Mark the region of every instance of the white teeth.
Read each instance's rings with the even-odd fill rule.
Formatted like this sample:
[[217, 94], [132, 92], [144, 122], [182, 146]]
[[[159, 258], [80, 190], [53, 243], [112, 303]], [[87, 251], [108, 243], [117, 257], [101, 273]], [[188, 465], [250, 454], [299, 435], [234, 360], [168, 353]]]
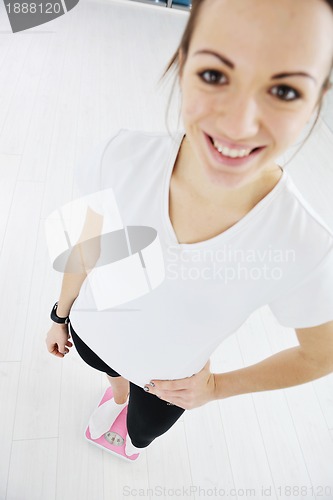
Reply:
[[247, 156], [251, 153], [252, 149], [245, 149], [239, 150], [235, 149], [231, 149], [227, 147], [224, 147], [218, 144], [218, 142], [214, 140], [214, 147], [221, 153], [225, 156], [228, 156], [232, 158], [243, 157]]

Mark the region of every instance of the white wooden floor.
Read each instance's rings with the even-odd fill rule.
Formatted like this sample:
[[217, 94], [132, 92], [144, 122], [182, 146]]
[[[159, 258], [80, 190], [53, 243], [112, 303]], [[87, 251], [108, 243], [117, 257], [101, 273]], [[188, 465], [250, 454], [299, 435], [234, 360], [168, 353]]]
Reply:
[[[127, 463], [90, 445], [83, 438], [86, 423], [107, 384], [106, 378], [83, 363], [74, 350], [63, 360], [52, 357], [46, 350], [44, 340], [50, 325], [49, 312], [59, 294], [62, 275], [52, 269], [44, 237], [44, 221], [50, 212], [74, 197], [72, 175], [75, 162], [116, 126], [152, 130], [164, 129], [164, 111], [168, 96], [166, 89], [157, 87], [157, 80], [180, 39], [188, 14], [124, 0], [83, 0], [69, 13], [47, 24], [13, 35], [0, 2], [0, 321], [0, 500], [100, 500], [130, 498], [173, 498], [196, 499], [206, 498], [333, 499], [333, 375], [293, 388], [228, 398], [185, 413], [169, 432], [155, 440], [136, 463]], [[253, 314], [243, 326], [223, 343], [212, 357], [212, 370], [222, 372], [252, 364], [280, 350], [297, 344], [294, 331], [280, 326], [265, 306]], [[333, 227], [333, 135], [323, 122], [316, 134], [289, 168], [304, 192], [329, 224]], [[170, 116], [177, 125], [176, 103]]]

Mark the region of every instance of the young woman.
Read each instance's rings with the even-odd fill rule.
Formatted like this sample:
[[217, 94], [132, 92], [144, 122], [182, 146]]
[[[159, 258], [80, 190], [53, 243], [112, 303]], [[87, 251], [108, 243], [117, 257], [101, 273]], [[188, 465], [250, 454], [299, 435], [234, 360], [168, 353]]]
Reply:
[[[164, 258], [165, 277], [154, 287], [148, 252], [127, 252], [128, 264], [141, 262], [136, 285], [142, 279], [137, 295], [112, 309], [107, 301], [102, 312], [96, 307], [97, 283], [86, 279], [87, 274], [65, 274], [56, 312], [57, 317], [70, 317], [70, 331], [77, 350], [88, 364], [108, 374], [114, 396], [114, 404], [109, 407], [109, 426], [126, 404], [128, 395], [126, 454], [130, 456], [168, 430], [184, 412], [214, 400], [251, 392], [278, 389], [308, 382], [333, 372], [333, 234], [296, 188], [288, 174], [276, 161], [296, 140], [311, 119], [320, 113], [324, 96], [330, 86], [333, 58], [333, 0], [196, 0], [193, 5], [182, 40], [166, 71], [176, 65], [182, 97], [181, 112], [185, 130], [173, 134], [140, 132], [121, 129], [99, 151], [96, 162], [77, 172], [77, 182], [84, 194], [111, 187], [126, 226], [143, 226], [156, 229]], [[218, 345], [238, 328], [252, 312], [265, 304], [269, 306], [281, 324], [295, 329], [300, 346], [285, 350], [249, 367], [226, 373], [211, 373], [209, 357]], [[56, 356], [63, 357], [72, 345], [67, 324], [54, 323], [47, 336], [47, 349]], [[90, 226], [98, 232], [102, 226], [99, 208], [89, 211]]]

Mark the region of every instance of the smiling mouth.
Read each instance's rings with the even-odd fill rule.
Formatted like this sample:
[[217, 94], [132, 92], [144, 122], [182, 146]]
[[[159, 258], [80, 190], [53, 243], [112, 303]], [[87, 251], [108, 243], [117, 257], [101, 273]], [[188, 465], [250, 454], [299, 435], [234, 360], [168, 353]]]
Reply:
[[[264, 148], [264, 146], [260, 147], [256, 147], [251, 150], [250, 151], [247, 155], [244, 156], [249, 156], [259, 150]], [[214, 142], [215, 142], [213, 138], [210, 136], [207, 137], [211, 140], [210, 141], [216, 150], [218, 150], [215, 145]], [[219, 153], [223, 154], [223, 149], [231, 150], [230, 149], [232, 148], [222, 148], [222, 150], [218, 152], [221, 152]], [[239, 150], [244, 150], [245, 152], [245, 148], [239, 148]], [[224, 155], [228, 157], [230, 156], [226, 155]], [[232, 158], [232, 156], [229, 157]]]

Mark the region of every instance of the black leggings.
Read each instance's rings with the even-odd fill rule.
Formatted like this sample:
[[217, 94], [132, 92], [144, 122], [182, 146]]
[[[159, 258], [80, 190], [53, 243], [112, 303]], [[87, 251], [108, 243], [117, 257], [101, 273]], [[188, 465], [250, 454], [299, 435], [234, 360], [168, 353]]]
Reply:
[[[175, 405], [167, 405], [167, 402], [146, 391], [141, 387], [129, 381], [130, 388], [127, 417], [127, 427], [128, 433], [134, 446], [141, 448], [147, 447], [155, 438], [165, 433], [178, 420], [185, 410]], [[116, 377], [121, 376], [111, 368], [102, 360], [82, 341], [69, 323], [71, 335], [76, 349], [81, 358], [89, 365], [94, 368], [107, 374], [112, 377]]]

